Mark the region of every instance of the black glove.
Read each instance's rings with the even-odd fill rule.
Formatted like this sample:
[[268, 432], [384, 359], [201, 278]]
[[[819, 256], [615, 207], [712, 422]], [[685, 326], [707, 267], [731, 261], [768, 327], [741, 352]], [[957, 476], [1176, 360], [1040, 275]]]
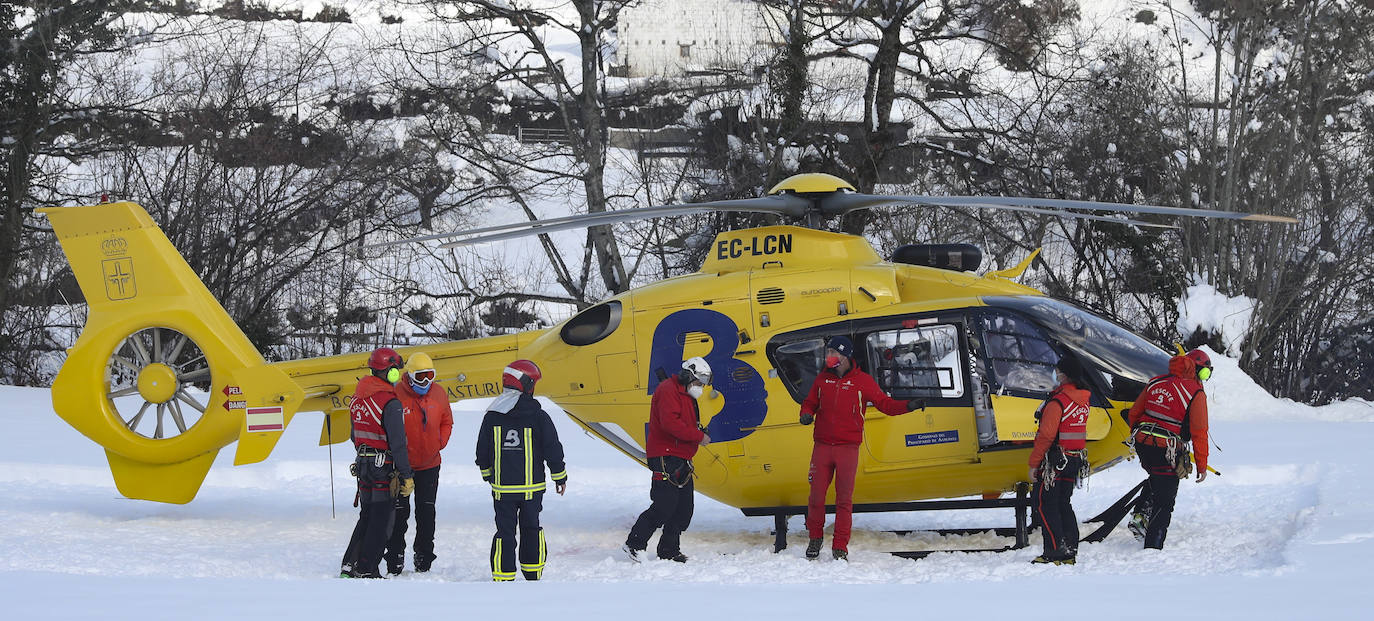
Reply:
[[918, 410], [924, 410], [926, 407], [926, 401], [923, 399], [912, 399], [907, 401], [908, 412]]
[[800, 417], [800, 423], [803, 425], [811, 425], [815, 420], [813, 415], [809, 413], [803, 413]]

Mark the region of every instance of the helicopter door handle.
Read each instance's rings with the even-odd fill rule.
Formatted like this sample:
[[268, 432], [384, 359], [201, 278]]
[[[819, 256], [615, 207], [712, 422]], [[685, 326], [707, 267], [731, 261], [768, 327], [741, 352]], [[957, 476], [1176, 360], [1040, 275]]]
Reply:
[[764, 269], [768, 269], [772, 266], [776, 266], [778, 268], [783, 268], [784, 266], [783, 262], [779, 260], [770, 260], [762, 263], [761, 268]]

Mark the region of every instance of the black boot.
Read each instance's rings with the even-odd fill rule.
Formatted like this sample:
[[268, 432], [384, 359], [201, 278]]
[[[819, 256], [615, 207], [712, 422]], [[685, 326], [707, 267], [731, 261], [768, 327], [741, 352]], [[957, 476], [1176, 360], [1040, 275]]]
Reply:
[[404, 554], [399, 555], [385, 555], [385, 561], [388, 574], [393, 576], [400, 575], [402, 572], [404, 564]]
[[809, 541], [805, 554], [805, 558], [813, 560], [818, 558], [823, 544], [823, 538], [811, 538]]
[[1161, 530], [1156, 530], [1156, 531], [1148, 533], [1144, 540], [1144, 549], [1162, 549], [1164, 544], [1166, 533]]

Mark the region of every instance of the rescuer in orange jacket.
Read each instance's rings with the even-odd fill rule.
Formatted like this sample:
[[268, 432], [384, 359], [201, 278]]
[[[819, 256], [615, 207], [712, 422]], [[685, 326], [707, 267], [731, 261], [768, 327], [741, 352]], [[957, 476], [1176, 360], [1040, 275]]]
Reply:
[[815, 379], [801, 407], [799, 422], [804, 425], [816, 424], [813, 434], [814, 442], [808, 477], [810, 484], [806, 522], [809, 538], [805, 558], [814, 559], [819, 556], [825, 523], [825, 498], [833, 478], [835, 486], [835, 522], [832, 544], [832, 557], [838, 560], [847, 560], [847, 548], [852, 526], [852, 500], [860, 445], [863, 439], [864, 412], [870, 402], [889, 417], [924, 408], [925, 402], [919, 399], [904, 401], [889, 397], [871, 376], [856, 367], [853, 343], [847, 336], [835, 336], [828, 341], [824, 366]]
[[1162, 549], [1170, 523], [1180, 480], [1188, 477], [1193, 467], [1188, 448], [1191, 441], [1199, 484], [1207, 477], [1208, 447], [1208, 408], [1202, 381], [1210, 378], [1212, 369], [1210, 358], [1205, 352], [1195, 349], [1185, 355], [1171, 357], [1167, 374], [1153, 378], [1136, 400], [1129, 413], [1134, 448], [1149, 477], [1130, 525], [1131, 531], [1143, 540], [1145, 548]]
[[[447, 446], [453, 426], [452, 412], [444, 387], [436, 380], [436, 372], [432, 359], [426, 353], [416, 352], [408, 358], [404, 377], [396, 386], [396, 394], [402, 403], [407, 449], [415, 480], [415, 514], [414, 567], [417, 572], [428, 572], [434, 559], [435, 507], [441, 462], [440, 451]], [[410, 496], [397, 496], [394, 505], [395, 513], [394, 524], [385, 555], [388, 574], [400, 575], [404, 564], [405, 542], [411, 510]]]
[[399, 495], [409, 495], [414, 489], [413, 473], [409, 461], [403, 417], [403, 407], [395, 393], [394, 384], [401, 379], [402, 358], [391, 348], [378, 348], [372, 352], [367, 363], [371, 374], [360, 379], [350, 403], [351, 437], [355, 445], [357, 456], [352, 468], [358, 481], [358, 500], [360, 514], [342, 562], [341, 577], [356, 578], [381, 578], [378, 567], [390, 532], [394, 515], [392, 485], [393, 478], [399, 479]]
[[1042, 554], [1034, 559], [1033, 563], [1074, 564], [1079, 540], [1078, 524], [1071, 502], [1073, 492], [1086, 465], [1086, 430], [1091, 394], [1086, 388], [1085, 372], [1080, 362], [1072, 356], [1064, 356], [1056, 365], [1057, 386], [1037, 411], [1038, 430], [1029, 461], [1029, 478], [1034, 484], [1032, 507], [1041, 526], [1043, 541]]

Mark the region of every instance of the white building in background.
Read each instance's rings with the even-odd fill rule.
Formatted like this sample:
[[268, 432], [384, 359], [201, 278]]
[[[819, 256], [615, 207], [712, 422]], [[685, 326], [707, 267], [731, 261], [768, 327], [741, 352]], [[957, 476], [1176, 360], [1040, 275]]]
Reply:
[[616, 58], [618, 74], [630, 77], [679, 76], [692, 72], [719, 69], [748, 69], [765, 64], [780, 39], [778, 18], [757, 2], [743, 0], [647, 0], [624, 10], [620, 16], [617, 31], [618, 47]]

